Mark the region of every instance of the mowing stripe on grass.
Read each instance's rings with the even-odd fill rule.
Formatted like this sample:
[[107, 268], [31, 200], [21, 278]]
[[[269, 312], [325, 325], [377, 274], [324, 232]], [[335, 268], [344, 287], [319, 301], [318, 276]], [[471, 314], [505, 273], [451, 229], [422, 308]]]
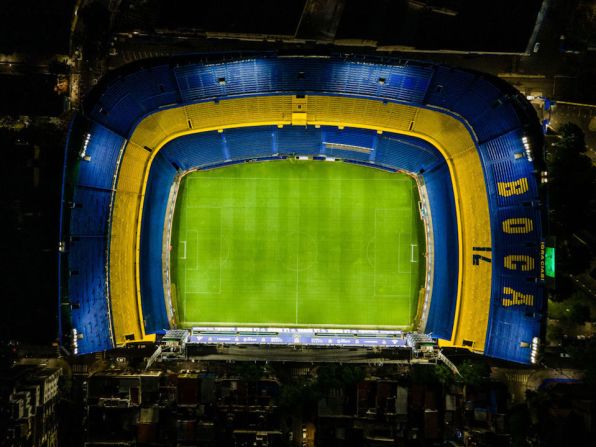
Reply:
[[176, 289], [178, 320], [181, 327], [202, 323], [209, 324], [364, 327], [409, 327], [412, 323], [423, 276], [416, 263], [423, 250], [412, 250], [423, 243], [417, 229], [421, 224], [416, 206], [418, 201], [416, 183], [405, 174], [392, 173], [349, 164], [308, 161], [282, 160], [269, 162], [240, 164], [219, 169], [189, 173], [182, 181], [175, 211], [171, 262], [172, 279]]

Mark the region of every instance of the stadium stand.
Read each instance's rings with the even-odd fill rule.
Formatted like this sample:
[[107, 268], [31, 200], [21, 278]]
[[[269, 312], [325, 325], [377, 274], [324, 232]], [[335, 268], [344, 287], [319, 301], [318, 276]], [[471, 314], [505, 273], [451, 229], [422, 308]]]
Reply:
[[272, 146], [274, 137], [278, 141], [276, 133], [277, 131], [276, 127], [266, 126], [264, 128], [254, 129], [250, 128], [242, 129], [234, 129], [230, 131], [225, 131], [221, 133], [222, 138], [225, 142], [226, 150], [225, 148], [224, 155], [227, 153], [227, 159], [240, 160], [266, 156], [273, 154]]
[[393, 136], [380, 139], [376, 152], [375, 159], [376, 163], [388, 166], [394, 166], [406, 171], [413, 172], [428, 171], [432, 166], [438, 162], [443, 162], [443, 158], [436, 155], [436, 149], [431, 145], [423, 141], [416, 142], [406, 136], [398, 135]]
[[[521, 155], [525, 152], [523, 132], [516, 130], [482, 144], [480, 152], [484, 158], [485, 172], [490, 199], [489, 203], [491, 213], [501, 225], [492, 227], [493, 241], [493, 258], [504, 260], [502, 264], [495, 264], [493, 268], [496, 279], [493, 283], [492, 296], [499, 298], [492, 301], [490, 312], [489, 338], [490, 342], [487, 347], [487, 355], [523, 362], [527, 356], [527, 347], [523, 344], [540, 334], [540, 323], [544, 318], [545, 305], [544, 301], [539, 258], [535, 255], [540, 249], [543, 240], [540, 215], [540, 199], [536, 182], [532, 181], [534, 167]], [[511, 339], [524, 342], [511, 343]]]
[[455, 206], [452, 186], [450, 182], [443, 181], [450, 176], [447, 165], [443, 163], [424, 175], [424, 179], [429, 199], [432, 216], [433, 239], [434, 245], [434, 255], [433, 282], [437, 285], [433, 289], [430, 308], [426, 326], [426, 330], [438, 338], [450, 339], [453, 327], [455, 310], [458, 279], [458, 270], [452, 266], [457, 265], [458, 249], [456, 245], [457, 223], [455, 218], [441, 218], [441, 216], [448, 216], [455, 211]]
[[74, 188], [73, 197], [73, 204], [74, 208], [71, 209], [71, 218], [70, 235], [77, 237], [85, 236], [104, 237], [108, 234], [108, 225], [110, 205], [112, 198], [111, 191], [94, 189], [83, 186], [78, 186]]
[[67, 161], [75, 166], [74, 172], [64, 178], [64, 183], [68, 182], [68, 200], [63, 199], [62, 214], [63, 225], [68, 229], [60, 231], [68, 237], [68, 243], [60, 254], [60, 264], [63, 270], [60, 279], [61, 297], [73, 326], [79, 331], [76, 342], [78, 352], [82, 353], [108, 349], [113, 346], [113, 334], [108, 300], [106, 271], [110, 208], [112, 197], [112, 190], [118, 158], [126, 140], [102, 126], [79, 117], [71, 125], [72, 130], [67, 142]]
[[[262, 155], [291, 152], [336, 156], [386, 166], [396, 166], [425, 175], [432, 215], [455, 211], [457, 228], [435, 228], [435, 257], [456, 256], [457, 274], [450, 270], [443, 275], [434, 267], [435, 280], [451, 289], [444, 301], [433, 297], [425, 330], [442, 339], [444, 345], [464, 346], [495, 357], [526, 363], [530, 361], [529, 344], [542, 333], [544, 301], [543, 278], [539, 261], [542, 240], [541, 209], [534, 164], [529, 154], [541, 151], [540, 127], [533, 111], [513, 89], [486, 75], [427, 63], [391, 59], [257, 56], [249, 59], [227, 57], [227, 61], [205, 56], [197, 63], [190, 56], [166, 64], [116, 73], [99, 86], [86, 106], [85, 118], [91, 121], [86, 153], [91, 160], [70, 159], [69, 189], [62, 201], [74, 201], [76, 195], [83, 209], [93, 203], [99, 203], [97, 218], [108, 222], [107, 246], [101, 258], [98, 246], [89, 247], [88, 258], [76, 239], [69, 243], [66, 251], [68, 270], [93, 272], [93, 281], [70, 275], [63, 299], [79, 287], [85, 296], [78, 310], [73, 309], [70, 325], [83, 335], [79, 352], [92, 352], [131, 340], [145, 339], [164, 319], [151, 311], [142, 290], [160, 288], [146, 285], [139, 271], [139, 254], [143, 249], [145, 213], [162, 214], [158, 205], [147, 208], [147, 200], [162, 200], [152, 165], [184, 170], [229, 159], [237, 161], [259, 154], [259, 142], [241, 147], [236, 142], [265, 125], [260, 141], [267, 145]], [[64, 206], [63, 217], [72, 235], [94, 216], [86, 211], [71, 212]], [[179, 138], [211, 138], [213, 151], [184, 151]], [[426, 172], [449, 175], [452, 190], [446, 190]], [[83, 195], [94, 189], [109, 191], [112, 206], [105, 217], [107, 200], [100, 194]], [[428, 158], [429, 143], [439, 150], [447, 163]], [[364, 147], [370, 141], [371, 151], [345, 150], [341, 145]], [[458, 250], [440, 244], [457, 236]], [[101, 290], [98, 279], [110, 272], [106, 287]], [[88, 225], [89, 230], [101, 233], [104, 223]], [[404, 151], [409, 146], [421, 152], [409, 158]], [[169, 155], [165, 151], [171, 141], [180, 146]], [[401, 146], [398, 152], [387, 142], [391, 136]], [[88, 324], [95, 314], [100, 325], [96, 330]], [[426, 143], [408, 146], [406, 136]], [[113, 338], [104, 325], [112, 316]], [[307, 131], [311, 126], [325, 128], [314, 132]], [[72, 153], [82, 149], [71, 142]], [[454, 289], [457, 300], [448, 301]]]
[[280, 152], [285, 153], [294, 153], [300, 155], [309, 155], [317, 152], [321, 145], [320, 132], [318, 129], [314, 132], [305, 131], [305, 128], [300, 128], [291, 127], [281, 129], [278, 133], [278, 144]]
[[94, 188], [110, 190], [113, 186], [118, 158], [125, 142], [123, 138], [98, 124], [93, 123], [88, 134], [90, 136], [83, 154], [87, 157], [79, 164], [78, 181], [78, 185]]
[[107, 349], [112, 346], [109, 310], [107, 303], [107, 294], [105, 276], [106, 239], [90, 237], [84, 238], [72, 237], [68, 255], [68, 266], [69, 272], [68, 285], [69, 299], [72, 306], [72, 319], [81, 337], [78, 341], [78, 349], [80, 353], [90, 352]]
[[127, 340], [141, 340], [146, 339], [143, 322], [143, 318], [138, 297], [140, 286], [138, 278], [138, 249], [140, 208], [145, 182], [145, 172], [150, 156], [149, 151], [131, 142], [126, 149], [126, 156], [122, 158], [115, 191], [111, 218], [110, 251], [108, 263], [110, 291], [110, 299], [116, 343], [122, 343]]
[[[141, 251], [144, 255], [140, 257], [140, 273], [142, 305], [146, 331], [151, 334], [170, 326], [165, 308], [162, 266], [162, 258], [164, 247], [163, 237], [169, 194], [177, 172], [165, 155], [163, 150], [154, 160], [152, 166], [145, 198], [141, 234]], [[197, 150], [197, 145], [192, 148]]]
[[350, 129], [339, 130], [334, 128], [327, 128], [322, 130], [320, 154], [341, 158], [347, 158], [362, 161], [374, 161], [378, 147], [379, 138], [377, 133], [373, 131], [363, 131], [355, 132]]
[[[214, 131], [201, 134], [194, 134], [184, 137], [188, 139], [186, 143], [177, 139], [168, 144], [168, 151], [163, 151], [163, 155], [176, 169], [187, 170], [197, 166], [216, 163], [225, 160], [222, 147], [222, 137], [218, 132]], [[193, 150], [189, 151], [187, 146], [192, 146]]]
[[275, 93], [281, 91], [291, 91], [312, 93], [319, 92], [330, 92], [396, 99], [412, 102], [422, 102], [433, 72], [432, 66], [418, 65], [412, 62], [407, 65], [380, 65], [363, 62], [342, 61], [329, 59], [325, 61], [315, 58], [288, 59], [264, 58], [256, 58], [249, 60], [217, 64], [189, 65], [174, 69], [183, 102], [192, 102], [205, 98], [228, 97], [236, 95]]

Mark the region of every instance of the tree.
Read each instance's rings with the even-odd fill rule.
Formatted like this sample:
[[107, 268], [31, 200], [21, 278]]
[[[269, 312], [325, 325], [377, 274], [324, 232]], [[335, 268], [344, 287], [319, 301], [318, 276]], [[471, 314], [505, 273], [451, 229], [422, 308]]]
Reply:
[[586, 322], [586, 321], [590, 321], [591, 317], [590, 307], [588, 305], [580, 303], [574, 303], [571, 307], [569, 316], [569, 320], [577, 324], [582, 324]]
[[265, 372], [265, 368], [263, 364], [247, 362], [237, 362], [233, 368], [233, 372], [241, 378], [249, 382], [255, 382], [261, 379]]
[[560, 138], [559, 142], [555, 144], [556, 151], [555, 154], [555, 159], [559, 159], [572, 158], [584, 153], [587, 151], [584, 134], [580, 127], [573, 123], [566, 123], [560, 127], [559, 132]]
[[278, 406], [284, 411], [294, 415], [299, 415], [304, 413], [306, 409], [315, 407], [321, 395], [312, 381], [308, 378], [303, 377], [299, 377], [289, 382], [282, 384], [279, 394], [276, 399]]
[[531, 425], [531, 420], [529, 411], [526, 405], [522, 404], [512, 408], [508, 415], [508, 424], [512, 439], [512, 446], [528, 446], [529, 444], [527, 440]]
[[362, 367], [355, 365], [330, 364], [319, 367], [317, 371], [317, 388], [321, 391], [328, 390], [334, 388], [343, 388], [351, 386], [363, 380], [365, 376], [365, 373]]
[[560, 127], [560, 138], [553, 146], [547, 158], [550, 172], [551, 181], [549, 185], [550, 207], [556, 219], [560, 225], [561, 238], [566, 239], [575, 231], [589, 227], [595, 214], [593, 205], [596, 194], [596, 171], [590, 158], [584, 154], [587, 150], [582, 130], [574, 124], [568, 123]]
[[557, 322], [557, 324], [550, 324], [547, 326], [547, 330], [546, 334], [548, 342], [556, 345], [560, 345], [563, 336], [565, 332], [564, 326]]
[[91, 59], [101, 56], [105, 51], [109, 35], [110, 17], [110, 13], [106, 6], [101, 2], [86, 3], [79, 13], [80, 26], [84, 29], [84, 33], [79, 33], [84, 39], [87, 52], [86, 56]]
[[453, 372], [444, 364], [441, 363], [436, 365], [435, 370], [435, 375], [437, 379], [442, 385], [446, 386], [450, 385], [455, 381], [455, 377]]
[[577, 346], [573, 346], [568, 349], [569, 354], [577, 361], [577, 364], [582, 366], [584, 370], [584, 383], [588, 386], [592, 393], [596, 393], [596, 339], [590, 339], [585, 345]]
[[486, 363], [477, 361], [465, 360], [458, 368], [461, 375], [461, 381], [466, 385], [478, 385], [482, 383], [487, 380], [490, 375], [490, 367]]
[[563, 275], [558, 275], [556, 282], [556, 289], [550, 298], [553, 302], [561, 302], [567, 299], [572, 295], [575, 290], [575, 285], [573, 281], [569, 276]]
[[411, 369], [410, 377], [413, 383], [423, 385], [434, 385], [439, 382], [438, 378], [436, 374], [436, 369], [435, 365], [429, 364], [414, 364]]
[[570, 240], [564, 240], [564, 245], [559, 245], [559, 253], [561, 253], [559, 261], [559, 265], [566, 273], [574, 275], [580, 274], [586, 271], [590, 266], [592, 255], [589, 247], [573, 238], [568, 239]]

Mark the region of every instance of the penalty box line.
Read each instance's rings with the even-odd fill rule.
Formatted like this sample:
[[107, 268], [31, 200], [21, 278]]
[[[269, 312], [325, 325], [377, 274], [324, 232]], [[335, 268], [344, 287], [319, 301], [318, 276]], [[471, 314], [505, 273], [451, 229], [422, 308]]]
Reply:
[[417, 253], [418, 245], [416, 244], [410, 244], [411, 250], [411, 257], [410, 262], [413, 263], [418, 263], [418, 257]]

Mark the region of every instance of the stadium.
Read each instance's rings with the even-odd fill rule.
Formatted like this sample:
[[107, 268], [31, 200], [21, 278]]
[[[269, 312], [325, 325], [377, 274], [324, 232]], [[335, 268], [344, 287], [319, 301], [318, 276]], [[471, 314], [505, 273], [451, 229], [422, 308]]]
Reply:
[[203, 344], [363, 347], [405, 347], [416, 334], [424, 334], [446, 347], [460, 347], [495, 358], [522, 363], [534, 363], [545, 319], [543, 204], [539, 195], [542, 132], [533, 108], [513, 87], [492, 76], [428, 62], [367, 56], [314, 56], [263, 54], [187, 56], [126, 66], [106, 76], [88, 97], [84, 109], [71, 122], [66, 141], [60, 229], [59, 280], [61, 342], [81, 355], [140, 341], [150, 341], [172, 329], [186, 329], [190, 341]]

